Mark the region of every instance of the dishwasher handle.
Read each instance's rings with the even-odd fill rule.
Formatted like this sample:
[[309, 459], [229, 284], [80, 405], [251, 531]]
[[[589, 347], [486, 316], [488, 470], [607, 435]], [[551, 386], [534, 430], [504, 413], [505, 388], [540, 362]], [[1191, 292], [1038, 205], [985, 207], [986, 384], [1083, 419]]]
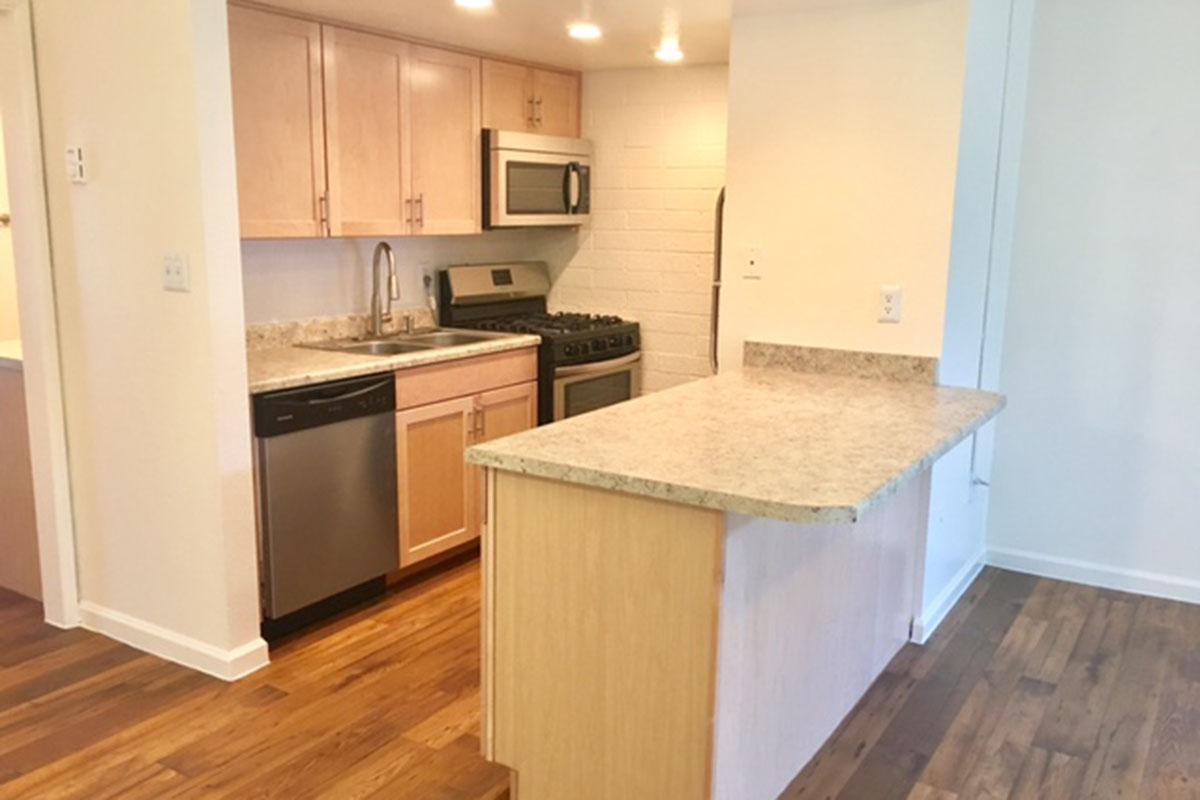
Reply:
[[368, 416], [395, 412], [396, 406], [394, 374], [379, 374], [259, 395], [254, 397], [254, 419], [255, 435], [259, 438], [268, 438]]
[[368, 395], [373, 392], [377, 392], [393, 382], [393, 379], [378, 382], [370, 386], [329, 397], [319, 397], [301, 401], [304, 405], [313, 406], [321, 406], [341, 402]]

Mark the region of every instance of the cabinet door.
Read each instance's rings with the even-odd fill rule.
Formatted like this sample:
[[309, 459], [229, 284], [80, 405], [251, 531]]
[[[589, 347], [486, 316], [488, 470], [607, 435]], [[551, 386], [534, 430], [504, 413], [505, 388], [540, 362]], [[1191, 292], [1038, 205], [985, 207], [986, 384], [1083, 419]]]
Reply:
[[[537, 381], [485, 392], [478, 397], [476, 442], [482, 443], [534, 428], [537, 424]], [[473, 511], [479, 521], [478, 529], [487, 523], [485, 488], [482, 469], [471, 465], [469, 478], [472, 482]]]
[[323, 30], [326, 124], [329, 172], [329, 216], [332, 236], [403, 235], [410, 231], [411, 208], [406, 190], [406, 136], [408, 43], [324, 25]]
[[325, 234], [321, 201], [326, 185], [322, 107], [321, 34], [317, 24], [233, 6], [228, 9], [240, 221], [242, 238], [318, 237]]
[[485, 59], [482, 62], [482, 103], [483, 127], [505, 130], [524, 131], [533, 130], [533, 91], [531, 70], [523, 66]]
[[429, 47], [412, 46], [409, 64], [409, 105], [412, 195], [414, 205], [414, 233], [435, 235], [475, 233], [481, 231], [481, 168], [480, 59]]
[[465, 463], [465, 451], [471, 442], [475, 418], [475, 398], [454, 399], [397, 413], [397, 433], [401, 567], [406, 566], [477, 537], [479, 532], [474, 499], [477, 489]]
[[578, 75], [542, 70], [533, 70], [534, 114], [535, 128], [538, 133], [555, 136], [576, 137], [580, 136], [580, 80]]

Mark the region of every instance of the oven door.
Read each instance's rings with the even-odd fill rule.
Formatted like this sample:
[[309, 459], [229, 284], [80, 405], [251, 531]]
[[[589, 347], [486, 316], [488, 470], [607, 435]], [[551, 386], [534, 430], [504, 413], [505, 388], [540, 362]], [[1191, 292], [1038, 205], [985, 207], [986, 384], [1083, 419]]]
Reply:
[[630, 399], [640, 394], [641, 384], [640, 365], [641, 353], [633, 354], [601, 362], [555, 368], [554, 384], [554, 421], [560, 420]]
[[488, 183], [490, 194], [488, 228], [536, 226], [566, 226], [579, 225], [587, 220], [590, 210], [590, 160], [587, 156], [535, 152], [523, 150], [494, 149], [490, 151]]

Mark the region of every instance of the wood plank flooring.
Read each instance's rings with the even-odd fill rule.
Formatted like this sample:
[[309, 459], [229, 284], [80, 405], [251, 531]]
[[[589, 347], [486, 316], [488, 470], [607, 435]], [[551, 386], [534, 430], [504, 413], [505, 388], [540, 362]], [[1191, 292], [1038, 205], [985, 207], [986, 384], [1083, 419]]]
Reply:
[[830, 740], [781, 797], [785, 800], [926, 800], [1123, 798], [1200, 800], [1200, 607], [986, 569], [926, 647], [908, 646], [896, 658]]
[[[41, 623], [39, 605], [0, 590], [0, 798], [387, 798], [391, 800], [497, 800], [506, 794], [507, 771], [483, 761], [479, 753], [479, 569], [476, 561], [458, 561], [423, 583], [402, 587], [378, 603], [276, 647], [271, 666], [237, 684], [225, 684], [80, 630], [59, 631]], [[902, 650], [825, 747], [782, 796], [786, 800], [962, 800], [980, 798], [1131, 798], [1200, 800], [1200, 608], [988, 569], [926, 646]]]
[[507, 795], [508, 770], [486, 763], [479, 754], [479, 562], [459, 560], [421, 584], [398, 588], [383, 601], [272, 649], [272, 665], [240, 682], [228, 685], [81, 630], [59, 631], [41, 622], [41, 606], [0, 589], [0, 798], [166, 799], [171, 798], [385, 798], [389, 800], [496, 800]]

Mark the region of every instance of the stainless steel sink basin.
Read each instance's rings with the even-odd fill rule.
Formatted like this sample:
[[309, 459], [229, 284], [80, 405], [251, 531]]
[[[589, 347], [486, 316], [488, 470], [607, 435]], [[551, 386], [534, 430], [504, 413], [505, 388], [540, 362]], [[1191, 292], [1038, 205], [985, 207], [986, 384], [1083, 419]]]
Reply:
[[327, 342], [304, 345], [307, 349], [313, 349], [364, 355], [387, 356], [430, 350], [430, 345], [392, 339], [385, 340], [357, 341], [343, 341]]
[[445, 347], [476, 343], [496, 338], [494, 334], [482, 332], [474, 332], [454, 330], [442, 330], [421, 334], [416, 334], [405, 336], [404, 341], [423, 344], [427, 346], [438, 347]]
[[385, 356], [402, 354], [432, 349], [427, 345], [408, 342], [392, 341], [373, 341], [337, 347], [338, 351], [356, 354]]
[[364, 355], [390, 356], [475, 343], [503, 337], [507, 335], [487, 332], [479, 332], [449, 329], [441, 329], [423, 333], [405, 334], [398, 334], [383, 338], [364, 340], [320, 342], [304, 345], [305, 348]]

